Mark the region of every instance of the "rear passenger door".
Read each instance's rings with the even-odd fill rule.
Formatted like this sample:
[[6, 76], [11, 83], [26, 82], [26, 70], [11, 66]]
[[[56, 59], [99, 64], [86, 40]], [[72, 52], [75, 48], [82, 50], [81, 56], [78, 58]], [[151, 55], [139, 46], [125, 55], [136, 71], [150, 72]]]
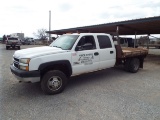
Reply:
[[99, 69], [103, 69], [113, 67], [115, 65], [116, 59], [116, 51], [114, 46], [113, 45], [113, 44], [110, 39], [109, 36], [105, 35], [97, 35], [97, 37], [100, 49], [99, 50], [100, 58]]

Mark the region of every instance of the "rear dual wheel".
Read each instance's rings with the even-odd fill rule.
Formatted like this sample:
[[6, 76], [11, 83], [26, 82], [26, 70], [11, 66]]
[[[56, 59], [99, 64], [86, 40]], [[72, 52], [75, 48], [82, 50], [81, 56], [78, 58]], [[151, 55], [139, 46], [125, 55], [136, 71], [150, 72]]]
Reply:
[[131, 59], [127, 59], [125, 64], [124, 67], [125, 70], [130, 72], [135, 73], [139, 70], [140, 64], [140, 60], [137, 58], [133, 58]]

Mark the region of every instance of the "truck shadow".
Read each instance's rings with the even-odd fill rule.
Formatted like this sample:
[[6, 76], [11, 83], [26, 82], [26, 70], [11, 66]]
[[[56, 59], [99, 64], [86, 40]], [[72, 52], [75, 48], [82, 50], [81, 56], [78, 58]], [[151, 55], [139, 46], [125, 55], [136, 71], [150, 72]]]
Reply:
[[[77, 87], [83, 85], [90, 85], [88, 84], [92, 85], [93, 83], [93, 85], [98, 83], [101, 82], [101, 84], [105, 83], [105, 85], [107, 81], [119, 80], [117, 78], [118, 76], [122, 76], [124, 74], [126, 74], [126, 73], [123, 69], [122, 67], [115, 67], [113, 68], [107, 69], [95, 72], [84, 74], [76, 76], [70, 78], [66, 89], [69, 90]], [[127, 74], [131, 74], [132, 73], [127, 73]]]

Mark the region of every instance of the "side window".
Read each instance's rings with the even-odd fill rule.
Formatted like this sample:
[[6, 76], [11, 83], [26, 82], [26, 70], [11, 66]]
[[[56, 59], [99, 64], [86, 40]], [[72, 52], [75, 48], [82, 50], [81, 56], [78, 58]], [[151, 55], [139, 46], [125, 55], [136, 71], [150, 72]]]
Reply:
[[100, 35], [97, 36], [100, 48], [100, 49], [111, 48], [112, 48], [111, 42], [108, 36]]
[[96, 46], [95, 41], [93, 36], [83, 36], [79, 41], [77, 45], [78, 51], [85, 50], [89, 50], [96, 49]]

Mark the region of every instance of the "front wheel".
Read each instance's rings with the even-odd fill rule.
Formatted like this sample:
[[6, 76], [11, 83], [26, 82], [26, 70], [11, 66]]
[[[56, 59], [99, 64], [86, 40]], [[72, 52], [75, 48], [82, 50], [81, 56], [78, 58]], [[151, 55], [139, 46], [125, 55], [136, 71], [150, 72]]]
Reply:
[[64, 89], [66, 85], [67, 81], [67, 79], [66, 75], [62, 72], [58, 70], [54, 70], [52, 71], [48, 71], [42, 78], [41, 83], [41, 87], [44, 93], [51, 95], [61, 93]]
[[18, 50], [20, 50], [20, 46], [18, 46]]
[[8, 48], [10, 47], [6, 46], [6, 50], [10, 49]]

